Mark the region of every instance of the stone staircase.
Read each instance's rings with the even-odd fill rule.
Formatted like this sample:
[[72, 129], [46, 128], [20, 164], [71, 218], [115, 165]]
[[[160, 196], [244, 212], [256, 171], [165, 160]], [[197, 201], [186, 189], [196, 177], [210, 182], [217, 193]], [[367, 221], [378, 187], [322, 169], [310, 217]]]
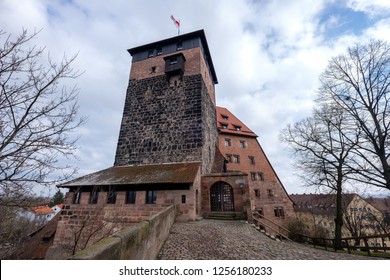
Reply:
[[261, 227], [254, 225], [256, 224], [251, 224], [252, 228], [253, 227], [260, 232], [271, 239], [277, 241], [282, 241], [283, 238], [281, 236], [277, 236], [273, 235], [265, 230], [266, 229], [259, 228]]
[[207, 219], [224, 220], [241, 220], [246, 219], [245, 214], [241, 212], [210, 212], [208, 216], [204, 217]]

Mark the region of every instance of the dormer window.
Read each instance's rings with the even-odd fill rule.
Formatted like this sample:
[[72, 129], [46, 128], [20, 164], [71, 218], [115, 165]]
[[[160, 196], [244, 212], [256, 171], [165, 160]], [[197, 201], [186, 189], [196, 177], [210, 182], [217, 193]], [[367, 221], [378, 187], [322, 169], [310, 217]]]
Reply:
[[177, 53], [179, 54], [171, 55], [173, 56], [164, 57], [165, 63], [165, 73], [171, 76], [178, 75], [183, 75], [184, 71], [185, 62], [185, 58], [183, 54], [181, 53]]
[[234, 125], [234, 129], [237, 131], [241, 131], [241, 126], [237, 125]]
[[228, 124], [224, 123], [220, 123], [222, 128], [225, 129], [229, 128], [228, 127]]
[[221, 115], [224, 121], [225, 120], [229, 120], [229, 117], [227, 115], [221, 114]]
[[173, 57], [171, 58], [170, 58], [168, 62], [170, 66], [171, 65], [179, 63], [178, 62], [178, 58], [177, 57]]

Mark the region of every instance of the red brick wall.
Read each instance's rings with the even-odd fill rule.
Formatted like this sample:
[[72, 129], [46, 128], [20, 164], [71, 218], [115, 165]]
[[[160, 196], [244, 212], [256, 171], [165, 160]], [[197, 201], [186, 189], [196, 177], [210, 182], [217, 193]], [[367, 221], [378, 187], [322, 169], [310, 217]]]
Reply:
[[233, 191], [234, 203], [234, 208], [235, 212], [242, 212], [246, 217], [248, 209], [250, 212], [249, 195], [249, 189], [248, 185], [247, 176], [245, 173], [237, 172], [239, 173], [218, 173], [206, 175], [202, 176], [201, 184], [202, 190], [202, 216], [206, 217], [210, 214], [211, 210], [210, 194], [210, 190], [213, 185], [218, 182], [224, 182], [228, 184], [232, 187]]
[[[289, 197], [267, 158], [256, 138], [239, 135], [229, 134], [219, 134], [219, 149], [223, 155], [240, 155], [240, 163], [228, 163], [227, 167], [229, 171], [239, 171], [248, 173], [249, 190], [251, 207], [253, 209], [258, 208], [262, 208], [265, 217], [279, 224], [283, 224], [287, 218], [295, 215], [292, 202]], [[259, 173], [263, 174], [263, 180], [252, 180], [251, 176], [251, 172]], [[275, 208], [279, 208], [282, 207], [284, 211], [285, 217], [275, 217]], [[225, 139], [230, 139], [231, 146], [226, 148], [225, 144]], [[240, 141], [246, 141], [246, 148], [240, 148]], [[249, 156], [254, 157], [254, 164], [250, 164]], [[272, 196], [268, 194], [269, 190], [272, 192]], [[256, 191], [261, 196], [257, 196]]]
[[[215, 106], [215, 89], [205, 60], [203, 56], [200, 48], [193, 48], [176, 52], [178, 53], [182, 52], [186, 60], [185, 63], [185, 68], [184, 75], [192, 75], [201, 74], [205, 83], [211, 99]], [[152, 57], [147, 59], [135, 62], [131, 64], [130, 79], [139, 80], [156, 76], [165, 75], [165, 64], [164, 57], [173, 55], [176, 53], [169, 53], [171, 54]], [[156, 67], [154, 72], [151, 71], [152, 67]]]

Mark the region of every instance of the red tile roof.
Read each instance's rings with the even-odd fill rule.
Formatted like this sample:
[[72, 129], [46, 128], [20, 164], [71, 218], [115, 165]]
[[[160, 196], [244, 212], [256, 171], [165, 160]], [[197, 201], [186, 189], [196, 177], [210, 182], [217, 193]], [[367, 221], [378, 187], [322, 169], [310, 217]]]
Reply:
[[253, 137], [257, 137], [258, 136], [233, 114], [227, 109], [222, 107], [216, 107], [217, 115], [217, 127], [220, 132], [225, 133], [233, 134], [242, 135]]
[[368, 197], [370, 198], [366, 198], [365, 200], [372, 205], [377, 209], [383, 213], [388, 212], [390, 212], [390, 197], [381, 198], [375, 197]]
[[[294, 203], [294, 207], [296, 211], [303, 212], [309, 212], [317, 214], [332, 214], [332, 215], [336, 213], [336, 194], [290, 194], [290, 198]], [[349, 205], [356, 194], [342, 194], [342, 203], [343, 207], [347, 207]]]
[[37, 206], [28, 208], [27, 210], [37, 215], [53, 214], [56, 212], [46, 205], [43, 206]]
[[189, 162], [187, 163], [157, 164], [151, 165], [118, 166], [111, 167], [73, 180], [60, 185], [58, 187], [75, 187], [101, 185], [99, 186], [108, 185], [131, 185], [154, 184], [161, 184], [165, 183], [174, 184], [188, 184], [193, 183], [201, 165], [201, 162]]

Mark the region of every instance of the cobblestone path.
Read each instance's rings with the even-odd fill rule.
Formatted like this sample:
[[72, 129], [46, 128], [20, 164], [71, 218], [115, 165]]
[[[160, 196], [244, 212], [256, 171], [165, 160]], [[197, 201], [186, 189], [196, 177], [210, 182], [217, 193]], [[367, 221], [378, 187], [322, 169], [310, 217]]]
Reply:
[[351, 260], [356, 259], [377, 259], [366, 256], [360, 256], [321, 250], [290, 241], [276, 241], [271, 239], [258, 231], [249, 224], [243, 221], [231, 221], [211, 220], [203, 219], [203, 220], [192, 222], [178, 222], [174, 224], [171, 232], [160, 253], [160, 258], [164, 260], [251, 260], [318, 260], [347, 259]]

